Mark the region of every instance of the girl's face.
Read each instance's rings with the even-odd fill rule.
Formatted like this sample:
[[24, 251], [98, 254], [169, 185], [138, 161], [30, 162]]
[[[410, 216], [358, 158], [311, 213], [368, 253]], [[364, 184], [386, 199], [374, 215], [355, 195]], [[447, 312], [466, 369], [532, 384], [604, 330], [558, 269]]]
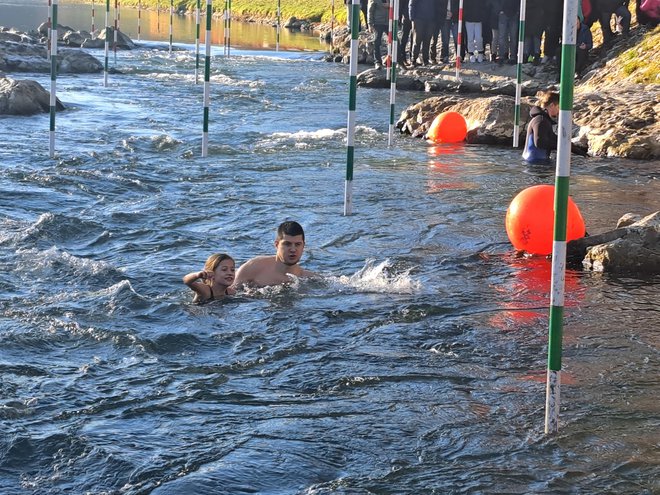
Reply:
[[235, 276], [235, 262], [230, 259], [225, 259], [218, 265], [214, 271], [214, 282], [223, 285], [229, 286], [233, 283]]

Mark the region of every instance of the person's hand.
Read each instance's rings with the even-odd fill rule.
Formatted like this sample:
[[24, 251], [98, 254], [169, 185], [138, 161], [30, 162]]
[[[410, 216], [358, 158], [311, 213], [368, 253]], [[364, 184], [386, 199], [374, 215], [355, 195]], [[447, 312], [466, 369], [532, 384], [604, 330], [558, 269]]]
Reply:
[[586, 43], [581, 43], [579, 47], [581, 49], [586, 49]]
[[214, 273], [209, 271], [200, 271], [198, 274], [198, 278], [199, 278], [205, 281], [208, 280], [212, 281], [214, 277]]

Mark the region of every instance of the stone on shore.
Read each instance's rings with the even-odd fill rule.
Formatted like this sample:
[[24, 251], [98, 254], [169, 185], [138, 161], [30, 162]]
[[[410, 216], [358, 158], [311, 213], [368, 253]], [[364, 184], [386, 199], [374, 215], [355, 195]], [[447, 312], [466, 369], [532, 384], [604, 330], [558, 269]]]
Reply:
[[[50, 93], [43, 88], [38, 82], [30, 80], [16, 80], [6, 77], [0, 77], [0, 115], [31, 115], [50, 111]], [[56, 107], [58, 111], [64, 110], [64, 106], [57, 98]]]

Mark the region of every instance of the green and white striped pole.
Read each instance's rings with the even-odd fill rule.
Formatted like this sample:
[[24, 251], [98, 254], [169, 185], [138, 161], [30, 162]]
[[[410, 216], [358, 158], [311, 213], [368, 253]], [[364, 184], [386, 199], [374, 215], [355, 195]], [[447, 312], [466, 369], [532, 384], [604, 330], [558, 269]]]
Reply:
[[196, 11], [196, 27], [195, 50], [196, 54], [195, 73], [195, 84], [199, 84], [199, 77], [200, 55], [200, 30], [201, 0], [197, 0]]
[[[398, 58], [398, 14], [393, 16], [392, 27], [391, 61], [390, 92], [390, 119], [388, 133], [388, 147], [392, 147], [395, 123], [395, 111], [396, 89], [397, 66]], [[393, 12], [398, 12], [399, 4], [399, 0], [392, 0]]]
[[558, 143], [556, 167], [554, 210], [555, 212], [552, 263], [551, 292], [549, 324], [548, 362], [546, 396], [545, 434], [558, 432], [558, 419], [560, 407], [561, 368], [566, 250], [567, 208], [569, 193], [573, 96], [575, 65], [576, 23], [578, 12], [578, 0], [564, 0], [562, 43], [562, 51], [558, 129]]
[[522, 69], [524, 53], [525, 26], [526, 8], [526, 0], [520, 0], [519, 33], [517, 59], [517, 74], [515, 98], [514, 123], [513, 138], [513, 147], [516, 148], [519, 146], [520, 125], [521, 101], [522, 75]]
[[137, 38], [139, 42], [141, 39], [141, 11], [142, 9], [141, 4], [141, 0], [138, 0], [138, 6], [137, 27]]
[[113, 42], [114, 64], [116, 67], [117, 59], [117, 54], [118, 32], [118, 0], [115, 0], [114, 5], [114, 19]]
[[108, 87], [109, 56], [109, 28], [110, 30], [109, 22], [110, 0], [106, 0], [105, 26], [104, 59], [104, 87]]
[[280, 40], [281, 28], [281, 1], [279, 0], [277, 2], [277, 15], [276, 36], [276, 51], [279, 51]]
[[47, 31], [47, 55], [50, 59], [51, 55], [51, 41], [52, 19], [52, 5], [51, 0], [48, 0], [48, 8]]
[[227, 0], [227, 36], [226, 40], [227, 46], [227, 54], [228, 58], [230, 56], [231, 42], [231, 0]]
[[352, 0], [351, 9], [351, 33], [349, 75], [349, 104], [347, 128], [347, 161], [345, 187], [344, 212], [344, 216], [348, 216], [352, 214], [352, 189], [354, 158], [354, 144], [355, 124], [356, 102], [357, 76], [358, 39], [360, 12], [360, 7], [359, 0]]
[[172, 53], [173, 46], [173, 19], [174, 5], [173, 0], [170, 0], [170, 5], [169, 26], [169, 55], [173, 54]]
[[49, 154], [50, 158], [55, 158], [55, 129], [56, 107], [56, 88], [57, 66], [57, 16], [58, 0], [52, 0], [51, 11], [51, 17], [52, 19], [50, 31], [51, 55], [51, 77], [50, 100], [50, 121], [49, 144]]
[[212, 15], [212, 0], [206, 0], [206, 23], [205, 46], [205, 70], [204, 79], [203, 102], [204, 107], [203, 112], [203, 126], [202, 149], [202, 157], [208, 157], [208, 144], [209, 140], [208, 133], [209, 128], [210, 86], [210, 71], [211, 49], [211, 37]]
[[91, 33], [93, 37], [93, 34], [95, 30], [95, 4], [94, 0], [92, 0], [91, 20], [91, 30], [90, 35]]

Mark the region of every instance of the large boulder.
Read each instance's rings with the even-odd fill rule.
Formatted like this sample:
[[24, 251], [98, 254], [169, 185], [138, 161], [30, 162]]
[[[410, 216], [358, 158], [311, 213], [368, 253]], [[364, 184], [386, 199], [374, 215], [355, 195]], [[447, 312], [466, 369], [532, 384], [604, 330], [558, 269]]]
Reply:
[[[126, 35], [119, 30], [117, 30], [117, 48], [120, 49], [130, 50], [136, 48], [136, 46], [132, 40]], [[105, 40], [107, 38], [109, 41], [111, 48], [114, 46], [114, 30], [112, 27], [108, 27], [102, 30], [101, 30], [98, 36], [98, 40]]]
[[582, 265], [588, 270], [649, 275], [660, 274], [660, 211], [659, 211], [631, 223], [636, 217], [629, 213], [619, 220], [616, 229], [600, 234], [586, 237], [572, 241], [567, 244], [567, 259], [572, 262], [583, 256]]
[[[31, 115], [50, 111], [50, 93], [43, 88], [38, 82], [31, 80], [16, 80], [6, 77], [0, 77], [0, 115]], [[57, 99], [56, 107], [58, 111], [64, 109], [62, 103]]]
[[[514, 103], [513, 98], [506, 96], [493, 96], [486, 98], [466, 97], [454, 95], [446, 95], [428, 98], [404, 110], [396, 125], [402, 133], [410, 134], [415, 137], [423, 137], [436, 116], [445, 111], [456, 111], [465, 117], [468, 129], [466, 140], [469, 143], [492, 144], [510, 144], [513, 136], [514, 120]], [[529, 103], [523, 101], [522, 106], [523, 116], [529, 113]], [[521, 137], [525, 126], [521, 126]]]
[[97, 73], [103, 71], [103, 65], [100, 61], [90, 54], [82, 50], [70, 49], [58, 51], [58, 73]]

